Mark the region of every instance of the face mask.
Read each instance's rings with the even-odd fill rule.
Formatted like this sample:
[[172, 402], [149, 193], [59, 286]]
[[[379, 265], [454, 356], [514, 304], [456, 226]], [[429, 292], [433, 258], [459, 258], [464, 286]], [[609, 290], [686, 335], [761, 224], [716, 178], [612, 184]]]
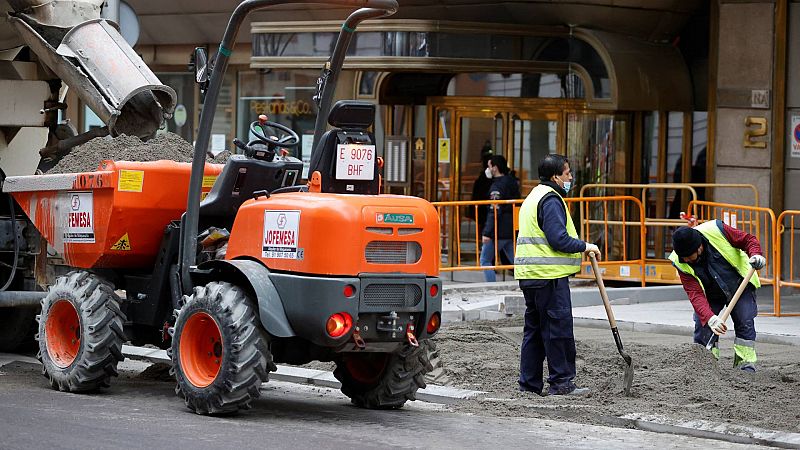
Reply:
[[490, 179], [493, 178], [492, 170], [491, 169], [487, 167], [484, 172], [485, 176]]
[[[570, 190], [572, 185], [571, 181], [562, 181], [563, 185], [562, 187], [568, 194]], [[555, 179], [560, 181], [560, 178], [556, 177]], [[557, 181], [556, 184], [558, 184]]]

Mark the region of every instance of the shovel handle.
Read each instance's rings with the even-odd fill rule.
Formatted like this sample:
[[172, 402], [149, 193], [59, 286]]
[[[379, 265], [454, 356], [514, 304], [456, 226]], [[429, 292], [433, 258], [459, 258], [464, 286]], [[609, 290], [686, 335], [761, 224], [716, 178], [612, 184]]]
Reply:
[[589, 257], [595, 277], [601, 296], [610, 325], [613, 330], [617, 328], [616, 322], [608, 297], [603, 281], [596, 258], [594, 253], [589, 253]]
[[729, 303], [722, 313], [719, 317], [724, 322], [728, 319], [733, 309], [737, 303], [741, 296], [743, 292], [749, 283], [756, 270], [755, 268], [751, 266], [748, 271], [748, 272]]
[[[756, 270], [755, 268], [751, 266], [748, 271], [748, 272], [734, 294], [732, 298], [719, 317], [722, 322], [726, 322], [736, 304], [749, 283]], [[713, 333], [706, 346], [709, 351], [712, 348], [716, 334]]]

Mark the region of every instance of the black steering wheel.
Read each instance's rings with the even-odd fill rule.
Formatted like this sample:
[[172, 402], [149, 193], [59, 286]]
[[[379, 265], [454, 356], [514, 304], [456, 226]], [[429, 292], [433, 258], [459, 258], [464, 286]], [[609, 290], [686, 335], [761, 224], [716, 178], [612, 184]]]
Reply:
[[[269, 146], [291, 148], [295, 147], [300, 143], [300, 139], [296, 132], [284, 125], [266, 120], [266, 116], [261, 115], [258, 120], [251, 123], [250, 128], [250, 132], [261, 142]], [[276, 139], [270, 138], [265, 135], [267, 129], [274, 131], [279, 131], [283, 136]]]

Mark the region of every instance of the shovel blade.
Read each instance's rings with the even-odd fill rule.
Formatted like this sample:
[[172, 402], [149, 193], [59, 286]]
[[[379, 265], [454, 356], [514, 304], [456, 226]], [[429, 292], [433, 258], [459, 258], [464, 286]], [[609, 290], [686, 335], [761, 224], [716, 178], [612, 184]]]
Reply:
[[624, 371], [623, 392], [625, 396], [631, 396], [631, 388], [633, 380], [634, 374], [633, 366], [632, 365], [627, 365]]

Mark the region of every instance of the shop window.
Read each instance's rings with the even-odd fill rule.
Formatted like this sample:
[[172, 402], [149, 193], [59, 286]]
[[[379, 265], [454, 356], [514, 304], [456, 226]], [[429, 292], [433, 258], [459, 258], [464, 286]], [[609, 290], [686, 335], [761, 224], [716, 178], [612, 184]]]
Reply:
[[[577, 186], [571, 195], [576, 196], [581, 195], [581, 187], [588, 187], [585, 196], [615, 195], [616, 191], [601, 185], [627, 182], [628, 164], [629, 117], [626, 115], [569, 113], [567, 117], [567, 155], [574, 178], [573, 184]], [[622, 217], [625, 205], [621, 202], [604, 203], [598, 202], [588, 204], [582, 213], [593, 223], [584, 230], [586, 239], [599, 245], [601, 249], [607, 248], [608, 259], [618, 260], [623, 258], [625, 235], [621, 227], [605, 227], [602, 220], [607, 217]], [[578, 221], [577, 212], [573, 211], [573, 220]], [[626, 216], [631, 218], [630, 211], [625, 211]]]
[[643, 122], [643, 131], [642, 168], [641, 172], [642, 176], [641, 183], [654, 183], [658, 181], [658, 168], [659, 112], [655, 111], [645, 114]]
[[[627, 115], [569, 113], [567, 117], [567, 155], [571, 163], [572, 171], [575, 178], [574, 183], [579, 188], [588, 184], [627, 183], [628, 163], [627, 154], [629, 133], [628, 128], [629, 119]], [[604, 189], [593, 190], [591, 195], [604, 195]]]
[[[289, 127], [302, 137], [300, 145], [291, 150], [292, 155], [303, 160], [306, 164], [306, 170], [311, 155], [315, 123], [318, 110], [312, 98], [316, 92], [316, 82], [319, 75], [318, 71], [283, 71], [274, 70], [270, 71], [240, 71], [238, 81], [237, 136], [244, 140], [254, 139], [249, 130], [249, 126], [261, 114], [267, 115], [270, 120]], [[307, 178], [305, 170], [302, 177]]]
[[175, 112], [172, 118], [166, 120], [165, 125], [162, 129], [179, 135], [190, 142], [194, 141], [195, 116], [196, 112], [195, 103], [195, 88], [196, 84], [192, 75], [187, 73], [158, 73], [157, 76], [162, 83], [174, 89], [177, 95], [177, 100]]
[[[691, 167], [689, 183], [705, 183], [707, 179], [706, 174], [707, 159], [706, 155], [707, 151], [708, 131], [708, 113], [704, 111], [693, 112], [692, 139], [692, 144]], [[705, 188], [701, 187], [695, 187], [699, 200], [705, 200]]]

